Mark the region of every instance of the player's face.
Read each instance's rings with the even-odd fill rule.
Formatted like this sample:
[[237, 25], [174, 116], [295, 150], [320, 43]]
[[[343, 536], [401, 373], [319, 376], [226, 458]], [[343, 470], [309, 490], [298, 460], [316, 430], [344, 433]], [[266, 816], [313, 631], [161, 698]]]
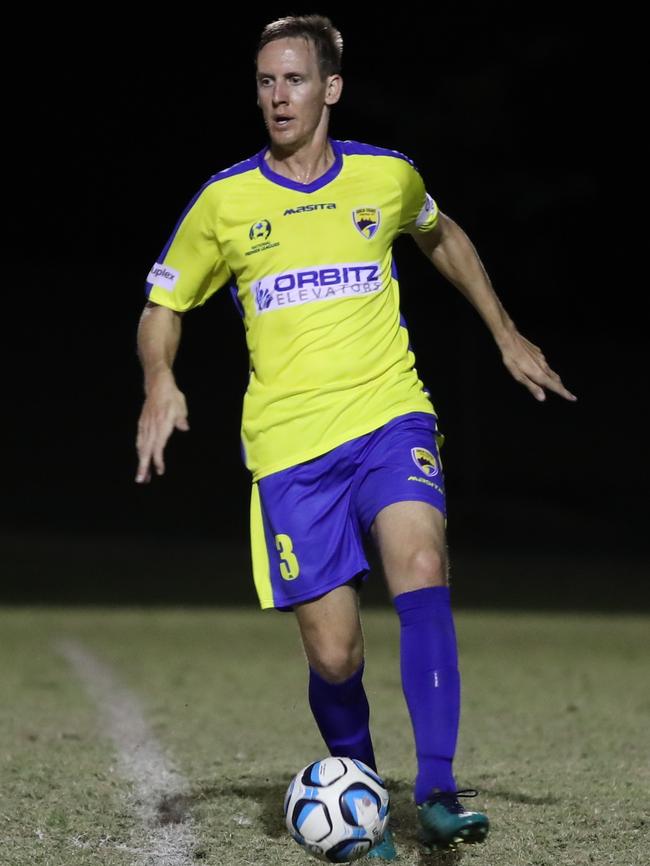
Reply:
[[325, 80], [321, 78], [313, 42], [301, 38], [287, 38], [269, 42], [259, 53], [257, 59], [257, 88], [258, 100], [272, 143], [284, 149], [294, 151], [311, 140], [319, 126], [327, 131], [328, 115], [327, 106], [337, 102], [341, 91], [342, 81], [339, 75], [328, 76]]

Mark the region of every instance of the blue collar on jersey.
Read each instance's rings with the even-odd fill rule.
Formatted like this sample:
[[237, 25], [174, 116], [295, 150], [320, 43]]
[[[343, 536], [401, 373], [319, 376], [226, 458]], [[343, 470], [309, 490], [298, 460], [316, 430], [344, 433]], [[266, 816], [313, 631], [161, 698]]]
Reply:
[[340, 142], [328, 137], [329, 142], [334, 153], [335, 161], [325, 174], [308, 184], [304, 184], [290, 179], [272, 170], [264, 158], [269, 149], [269, 144], [257, 154], [258, 163], [260, 170], [265, 177], [274, 183], [287, 188], [305, 193], [315, 192], [325, 186], [337, 177], [343, 166], [342, 148]]

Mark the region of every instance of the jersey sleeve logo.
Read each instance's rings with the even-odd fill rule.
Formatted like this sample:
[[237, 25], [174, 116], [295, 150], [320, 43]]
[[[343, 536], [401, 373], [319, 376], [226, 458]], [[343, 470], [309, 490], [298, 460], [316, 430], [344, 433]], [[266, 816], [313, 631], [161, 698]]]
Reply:
[[360, 207], [352, 211], [352, 217], [354, 225], [362, 236], [369, 240], [373, 238], [377, 232], [379, 228], [381, 220], [381, 212], [379, 208], [373, 207]]
[[435, 456], [428, 450], [420, 447], [416, 447], [411, 449], [412, 458], [417, 467], [427, 476], [434, 476], [438, 474], [438, 466]]
[[160, 287], [169, 292], [173, 292], [175, 284], [180, 276], [180, 272], [166, 265], [155, 263], [147, 277], [147, 282]]
[[431, 228], [437, 220], [438, 212], [438, 208], [436, 203], [432, 197], [427, 193], [425, 193], [425, 202], [415, 222], [418, 228], [431, 221]]

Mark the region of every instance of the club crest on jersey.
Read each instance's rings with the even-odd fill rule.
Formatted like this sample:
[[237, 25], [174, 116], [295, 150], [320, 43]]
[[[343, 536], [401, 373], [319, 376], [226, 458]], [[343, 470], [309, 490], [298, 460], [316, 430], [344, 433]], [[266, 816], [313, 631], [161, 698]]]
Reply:
[[418, 447], [411, 448], [411, 455], [414, 462], [419, 469], [427, 476], [434, 476], [438, 474], [438, 466], [436, 458], [429, 450]]
[[252, 225], [249, 231], [249, 239], [252, 241], [262, 241], [267, 240], [270, 235], [272, 230], [271, 224], [267, 219], [262, 219]]
[[380, 225], [381, 217], [381, 212], [379, 208], [371, 207], [361, 207], [352, 211], [352, 218], [355, 226], [362, 236], [369, 240], [373, 238], [377, 232]]

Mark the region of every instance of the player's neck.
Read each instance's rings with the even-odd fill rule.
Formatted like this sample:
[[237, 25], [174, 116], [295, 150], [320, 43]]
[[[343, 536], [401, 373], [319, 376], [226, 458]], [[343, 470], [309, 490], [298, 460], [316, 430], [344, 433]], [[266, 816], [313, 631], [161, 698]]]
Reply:
[[326, 136], [322, 141], [313, 140], [309, 144], [301, 146], [296, 151], [283, 150], [271, 145], [266, 155], [266, 160], [270, 168], [275, 172], [299, 183], [308, 184], [319, 178], [329, 170], [335, 161], [335, 154]]

